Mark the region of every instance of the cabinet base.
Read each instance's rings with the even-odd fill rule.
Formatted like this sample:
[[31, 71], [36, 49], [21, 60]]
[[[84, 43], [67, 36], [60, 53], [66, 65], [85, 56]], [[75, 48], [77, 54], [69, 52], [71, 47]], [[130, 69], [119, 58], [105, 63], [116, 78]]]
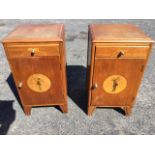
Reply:
[[23, 108], [25, 115], [29, 116], [30, 114], [31, 116], [31, 108], [33, 107], [29, 106], [24, 106]]
[[[26, 116], [30, 116], [31, 114], [31, 112], [32, 106], [23, 106], [23, 109]], [[67, 104], [63, 105], [59, 105], [60, 108], [63, 113], [67, 113], [68, 112], [68, 108]]]
[[[125, 114], [125, 116], [130, 116], [132, 111], [132, 107], [128, 106], [124, 106], [126, 107], [119, 107], [122, 108], [124, 110]], [[96, 108], [96, 106], [88, 106], [88, 116], [92, 116], [92, 115]], [[104, 109], [104, 106], [103, 107]], [[107, 107], [107, 106], [106, 105], [106, 107]]]
[[65, 105], [63, 105], [59, 106], [61, 110], [63, 113], [67, 113], [68, 112], [68, 108], [67, 104]]
[[96, 108], [95, 106], [89, 106], [88, 109], [88, 116], [92, 116], [92, 115]]
[[125, 115], [128, 116], [130, 116], [132, 111], [132, 108], [129, 106], [127, 106], [122, 109], [125, 111]]

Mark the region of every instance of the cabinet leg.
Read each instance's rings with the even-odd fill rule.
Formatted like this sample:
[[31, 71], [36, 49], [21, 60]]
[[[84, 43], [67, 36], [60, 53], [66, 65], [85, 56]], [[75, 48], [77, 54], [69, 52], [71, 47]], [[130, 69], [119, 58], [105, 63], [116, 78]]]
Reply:
[[126, 106], [125, 108], [124, 106], [125, 114], [126, 116], [130, 116], [132, 111], [132, 107], [128, 106]]
[[31, 108], [33, 107], [29, 106], [25, 106], [23, 107], [25, 115], [31, 115]]
[[88, 116], [92, 116], [92, 114], [96, 108], [95, 106], [90, 106], [89, 104], [88, 109]]
[[68, 107], [66, 103], [65, 105], [61, 105], [59, 106], [61, 110], [63, 113], [67, 113], [68, 111]]

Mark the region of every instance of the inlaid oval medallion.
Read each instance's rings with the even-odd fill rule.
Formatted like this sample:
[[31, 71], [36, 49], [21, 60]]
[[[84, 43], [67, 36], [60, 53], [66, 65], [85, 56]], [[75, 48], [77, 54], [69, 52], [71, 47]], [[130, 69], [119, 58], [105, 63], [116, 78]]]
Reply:
[[28, 79], [27, 82], [28, 87], [35, 92], [36, 92], [40, 93], [45, 92], [51, 87], [51, 83], [50, 79], [46, 76], [42, 74], [35, 74], [31, 75]]
[[123, 76], [119, 75], [110, 75], [112, 76], [107, 77], [103, 83], [103, 88], [105, 92], [112, 94], [116, 94], [121, 92], [125, 89], [127, 85], [127, 81]]

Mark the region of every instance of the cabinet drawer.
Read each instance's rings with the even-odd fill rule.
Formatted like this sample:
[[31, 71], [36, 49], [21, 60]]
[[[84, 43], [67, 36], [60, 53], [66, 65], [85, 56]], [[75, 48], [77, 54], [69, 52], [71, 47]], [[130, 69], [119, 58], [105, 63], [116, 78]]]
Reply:
[[49, 56], [59, 56], [59, 44], [49, 44], [37, 45], [33, 44], [31, 45], [12, 45], [6, 46], [7, 52], [8, 59], [9, 58], [26, 57], [32, 57]]
[[149, 46], [96, 46], [96, 57], [100, 58], [104, 57], [102, 58], [118, 58], [125, 59], [127, 58], [132, 59], [136, 58], [137, 59], [146, 59], [147, 57], [148, 52], [149, 50]]

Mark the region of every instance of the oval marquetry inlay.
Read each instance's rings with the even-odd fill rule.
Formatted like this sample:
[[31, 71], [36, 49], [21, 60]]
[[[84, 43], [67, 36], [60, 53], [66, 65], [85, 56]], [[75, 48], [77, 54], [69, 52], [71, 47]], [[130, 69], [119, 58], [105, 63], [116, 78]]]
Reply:
[[103, 83], [103, 88], [105, 92], [112, 94], [116, 94], [121, 92], [125, 89], [127, 85], [127, 81], [123, 76], [119, 75], [110, 75], [112, 76], [107, 77]]
[[51, 87], [51, 83], [50, 79], [46, 76], [42, 74], [34, 74], [32, 75], [28, 78], [27, 83], [28, 87], [32, 90], [39, 93], [45, 92]]

